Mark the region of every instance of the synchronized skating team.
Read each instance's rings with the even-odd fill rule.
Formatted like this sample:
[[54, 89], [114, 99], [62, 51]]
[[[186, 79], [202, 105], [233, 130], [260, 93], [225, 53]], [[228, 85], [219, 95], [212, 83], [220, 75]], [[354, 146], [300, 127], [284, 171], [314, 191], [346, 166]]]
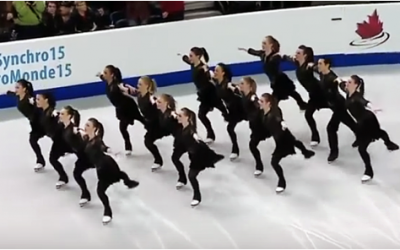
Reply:
[[[136, 120], [143, 124], [147, 132], [144, 137], [144, 144], [154, 157], [154, 163], [150, 169], [155, 172], [163, 166], [163, 158], [154, 142], [166, 136], [174, 136], [172, 160], [178, 173], [177, 189], [181, 189], [189, 181], [193, 189], [193, 199], [190, 205], [194, 207], [201, 203], [201, 195], [197, 175], [206, 168], [212, 168], [225, 157], [211, 150], [208, 145], [217, 139], [207, 114], [215, 108], [219, 110], [227, 124], [227, 131], [232, 143], [230, 159], [234, 160], [239, 157], [240, 151], [235, 130], [236, 125], [243, 121], [248, 121], [251, 133], [249, 148], [255, 160], [255, 177], [263, 173], [264, 167], [258, 147], [259, 142], [272, 137], [275, 142], [275, 149], [271, 158], [271, 164], [278, 177], [276, 192], [281, 194], [286, 188], [286, 181], [280, 161], [287, 156], [295, 153], [295, 148], [299, 149], [306, 159], [313, 157], [315, 153], [307, 148], [290, 131], [285, 122], [278, 102], [293, 97], [304, 114], [311, 131], [311, 147], [319, 145], [320, 137], [313, 115], [317, 109], [331, 109], [333, 113], [327, 127], [328, 139], [330, 151], [327, 161], [334, 162], [339, 155], [337, 130], [342, 122], [356, 134], [353, 147], [357, 147], [365, 166], [362, 182], [370, 181], [374, 174], [367, 148], [375, 140], [382, 139], [389, 151], [398, 150], [399, 146], [390, 140], [388, 135], [380, 126], [375, 113], [379, 111], [373, 107], [371, 103], [364, 98], [365, 86], [363, 80], [355, 74], [346, 80], [342, 80], [331, 70], [331, 62], [328, 58], [320, 59], [315, 64], [313, 49], [303, 45], [299, 46], [294, 56], [280, 55], [280, 43], [272, 36], [267, 36], [263, 41], [261, 50], [238, 48], [247, 53], [260, 58], [273, 91], [257, 96], [257, 83], [250, 77], [244, 77], [239, 84], [232, 83], [232, 73], [227, 65], [219, 63], [212, 72], [208, 66], [209, 56], [205, 48], [193, 47], [188, 55], [183, 55], [182, 60], [192, 67], [192, 78], [197, 90], [199, 109], [197, 114], [188, 108], [177, 109], [174, 97], [168, 94], [162, 94], [156, 97], [156, 84], [149, 76], [142, 76], [139, 80], [136, 88], [124, 83], [119, 68], [109, 64], [99, 76], [106, 84], [106, 95], [115, 108], [121, 134], [124, 140], [126, 153], [131, 154], [132, 146], [127, 128]], [[55, 185], [58, 190], [68, 183], [69, 179], [59, 159], [69, 152], [77, 156], [73, 173], [74, 178], [80, 187], [82, 193], [79, 203], [82, 207], [91, 201], [91, 195], [82, 176], [83, 172], [92, 168], [96, 169], [98, 178], [97, 193], [104, 207], [103, 223], [107, 225], [112, 219], [112, 212], [106, 192], [111, 185], [122, 180], [128, 188], [135, 188], [140, 184], [122, 171], [112, 156], [113, 152], [103, 143], [104, 129], [102, 124], [97, 118], [90, 118], [81, 129], [80, 112], [69, 105], [56, 111], [56, 102], [51, 93], [34, 94], [32, 83], [21, 78], [16, 84], [15, 90], [6, 93], [17, 97], [17, 108], [29, 120], [31, 127], [29, 141], [37, 159], [34, 171], [40, 171], [45, 167], [45, 161], [38, 143], [39, 138], [47, 136], [53, 140], [48, 160], [60, 177]], [[294, 83], [280, 68], [281, 61], [292, 61], [296, 66], [296, 77], [309, 94], [309, 99], [306, 103], [297, 92]], [[207, 134], [204, 140], [197, 134], [197, 116], [206, 129]], [[184, 153], [188, 153], [190, 162], [188, 176], [180, 159]], [[315, 77], [315, 73], [319, 73], [319, 80]], [[345, 93], [345, 97], [340, 93], [339, 89]]]

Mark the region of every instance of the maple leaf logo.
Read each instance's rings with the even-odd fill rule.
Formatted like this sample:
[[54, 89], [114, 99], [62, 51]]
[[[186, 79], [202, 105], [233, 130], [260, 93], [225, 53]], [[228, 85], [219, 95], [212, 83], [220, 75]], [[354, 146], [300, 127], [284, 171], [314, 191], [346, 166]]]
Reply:
[[383, 22], [380, 21], [379, 17], [376, 8], [372, 14], [368, 16], [368, 21], [364, 21], [361, 23], [357, 23], [357, 28], [356, 32], [362, 39], [366, 39], [374, 37], [382, 33], [383, 31]]
[[382, 44], [386, 42], [390, 38], [390, 34], [384, 31], [383, 27], [383, 23], [380, 19], [376, 8], [371, 15], [368, 15], [368, 20], [364, 21], [361, 23], [357, 23], [357, 27], [356, 34], [361, 38], [352, 41], [349, 45], [352, 46], [361, 47], [367, 49], [373, 48]]

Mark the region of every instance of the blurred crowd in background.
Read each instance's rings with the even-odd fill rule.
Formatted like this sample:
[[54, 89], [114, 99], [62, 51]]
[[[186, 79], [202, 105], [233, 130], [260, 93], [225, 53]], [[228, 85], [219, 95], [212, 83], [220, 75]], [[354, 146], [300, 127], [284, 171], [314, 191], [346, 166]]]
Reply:
[[0, 1], [0, 42], [29, 39], [103, 30], [161, 23], [213, 16], [265, 10], [311, 6], [316, 2], [306, 1], [191, 1], [109, 1], [104, 2], [98, 1], [46, 1]]

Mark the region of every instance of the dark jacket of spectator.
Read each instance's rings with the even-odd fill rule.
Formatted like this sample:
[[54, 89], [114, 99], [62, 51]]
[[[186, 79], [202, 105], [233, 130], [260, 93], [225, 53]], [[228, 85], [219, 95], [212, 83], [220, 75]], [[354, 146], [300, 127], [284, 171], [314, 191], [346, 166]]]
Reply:
[[126, 2], [126, 19], [129, 20], [134, 20], [137, 24], [141, 25], [142, 24], [147, 24], [147, 23], [150, 18], [150, 9], [149, 2], [145, 1], [130, 1]]
[[66, 2], [62, 3], [59, 9], [59, 13], [55, 17], [55, 24], [57, 31], [57, 33], [61, 35], [66, 34], [71, 34], [75, 33], [75, 21], [72, 17], [71, 15], [72, 15], [71, 5]]
[[92, 10], [87, 7], [86, 2], [81, 1], [83, 2], [76, 2], [76, 9], [73, 14], [73, 18], [75, 22], [76, 31], [79, 32], [84, 32], [93, 31], [97, 29], [96, 20], [97, 16], [96, 15]]

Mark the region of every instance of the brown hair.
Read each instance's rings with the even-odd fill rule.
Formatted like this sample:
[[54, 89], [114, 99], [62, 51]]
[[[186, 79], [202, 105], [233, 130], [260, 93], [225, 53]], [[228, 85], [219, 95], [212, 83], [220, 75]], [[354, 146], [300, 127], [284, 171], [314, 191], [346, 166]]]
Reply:
[[270, 103], [271, 107], [272, 108], [277, 106], [277, 102], [276, 98], [272, 95], [268, 93], [265, 93], [261, 95], [261, 98], [263, 98], [263, 100]]
[[257, 85], [256, 81], [251, 77], [248, 76], [244, 77], [243, 76], [243, 81], [244, 81], [248, 84], [250, 85], [250, 90], [251, 88], [250, 92], [254, 94], [257, 92]]
[[181, 110], [186, 117], [188, 117], [188, 121], [190, 125], [191, 125], [194, 130], [195, 133], [197, 130], [197, 123], [196, 116], [195, 112], [194, 112], [188, 108], [185, 107], [181, 109]]
[[270, 35], [269, 35], [265, 37], [272, 45], [272, 47], [273, 53], [274, 51], [276, 53], [280, 51], [280, 44], [276, 38]]
[[163, 93], [165, 94], [161, 94], [160, 97], [161, 98], [167, 102], [167, 105], [168, 109], [173, 110], [171, 111], [176, 111], [176, 101], [173, 96]]
[[157, 85], [154, 79], [153, 79], [148, 76], [143, 76], [139, 78], [147, 85], [149, 93], [153, 94], [155, 93], [157, 89]]

